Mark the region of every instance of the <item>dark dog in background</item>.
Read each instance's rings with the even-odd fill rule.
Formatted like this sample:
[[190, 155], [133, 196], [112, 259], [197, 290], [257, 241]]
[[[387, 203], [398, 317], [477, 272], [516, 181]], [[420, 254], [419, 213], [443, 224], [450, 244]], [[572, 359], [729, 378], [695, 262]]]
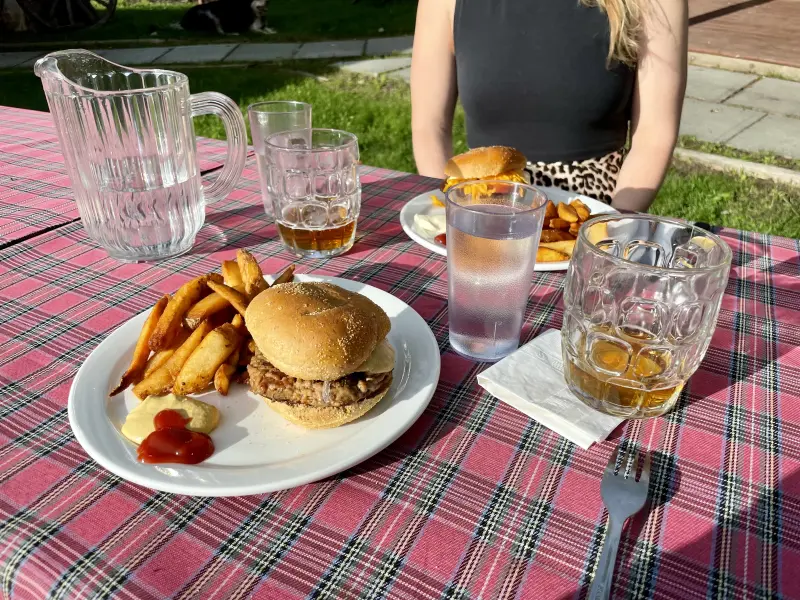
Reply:
[[244, 33], [250, 31], [268, 34], [276, 33], [274, 29], [267, 27], [266, 16], [269, 0], [213, 0], [213, 1], [192, 7], [186, 12], [180, 22], [179, 27], [187, 31], [208, 32], [216, 33], [220, 35]]

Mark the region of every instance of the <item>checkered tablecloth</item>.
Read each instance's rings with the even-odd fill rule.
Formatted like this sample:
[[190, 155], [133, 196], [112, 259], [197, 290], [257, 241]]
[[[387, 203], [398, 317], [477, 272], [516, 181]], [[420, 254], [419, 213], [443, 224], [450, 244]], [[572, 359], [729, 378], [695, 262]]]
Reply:
[[[293, 260], [277, 243], [275, 229], [263, 217], [254, 170], [249, 169], [238, 192], [214, 207], [191, 255], [155, 264], [119, 264], [87, 239], [78, 221], [0, 250], [0, 584], [4, 596], [15, 599], [131, 598], [242, 598], [561, 599], [584, 598], [601, 549], [606, 523], [598, 482], [615, 445], [633, 444], [653, 452], [650, 508], [630, 521], [623, 534], [613, 592], [614, 598], [728, 599], [800, 598], [800, 350], [800, 247], [798, 241], [727, 230], [719, 232], [734, 249], [734, 264], [717, 329], [703, 366], [687, 385], [676, 410], [666, 417], [625, 424], [607, 441], [585, 452], [488, 395], [476, 385], [476, 374], [486, 367], [456, 356], [447, 345], [446, 261], [405, 238], [397, 212], [410, 197], [435, 187], [433, 181], [402, 173], [363, 168], [363, 207], [357, 243], [350, 253], [332, 260], [302, 260], [297, 271], [348, 277], [385, 289], [411, 305], [429, 324], [442, 348], [442, 377], [429, 408], [403, 437], [377, 456], [335, 477], [284, 492], [237, 498], [194, 498], [158, 493], [127, 482], [103, 470], [86, 455], [71, 433], [66, 412], [68, 389], [81, 362], [111, 331], [187, 279], [216, 267], [243, 245], [255, 253], [267, 271], [277, 271]], [[561, 273], [536, 273], [526, 316], [524, 338], [562, 322]]]
[[[61, 226], [74, 221], [79, 218], [68, 176], [52, 119], [49, 113], [0, 106], [0, 247], [45, 229]], [[227, 144], [223, 141], [198, 137], [198, 162], [201, 172], [213, 171], [224, 163], [227, 152]]]

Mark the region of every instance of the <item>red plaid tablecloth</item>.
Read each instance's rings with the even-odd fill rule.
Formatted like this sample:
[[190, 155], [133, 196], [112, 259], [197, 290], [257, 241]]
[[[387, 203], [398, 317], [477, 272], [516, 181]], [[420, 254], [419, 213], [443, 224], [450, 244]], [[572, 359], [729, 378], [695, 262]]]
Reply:
[[[442, 348], [442, 378], [429, 408], [402, 438], [375, 457], [335, 477], [284, 492], [237, 498], [195, 498], [158, 493], [126, 482], [100, 468], [82, 450], [69, 429], [65, 405], [71, 380], [84, 358], [112, 330], [188, 278], [215, 268], [238, 247], [248, 246], [271, 272], [291, 262], [262, 213], [254, 170], [248, 170], [241, 189], [211, 211], [192, 254], [157, 264], [119, 264], [87, 239], [78, 221], [0, 250], [0, 296], [3, 326], [0, 330], [0, 584], [5, 597], [17, 599], [130, 598], [403, 598], [483, 598], [566, 599], [584, 597], [606, 532], [598, 482], [613, 448], [621, 442], [652, 451], [651, 508], [630, 521], [623, 534], [613, 593], [616, 598], [800, 598], [800, 352], [800, 246], [797, 241], [728, 230], [720, 232], [734, 250], [734, 265], [715, 336], [701, 369], [688, 383], [676, 410], [667, 417], [625, 424], [606, 442], [585, 452], [483, 392], [475, 377], [484, 367], [453, 354], [447, 343], [446, 261], [406, 239], [397, 219], [402, 203], [436, 183], [408, 174], [364, 168], [362, 172], [363, 206], [358, 242], [349, 254], [329, 260], [301, 260], [297, 271], [354, 278], [394, 293], [428, 321]], [[561, 273], [536, 273], [525, 324], [525, 339], [562, 322]]]
[[[43, 230], [63, 225], [79, 218], [52, 119], [49, 113], [0, 106], [0, 247]], [[223, 141], [205, 138], [197, 138], [200, 172], [214, 170], [221, 166], [227, 154], [227, 145]]]

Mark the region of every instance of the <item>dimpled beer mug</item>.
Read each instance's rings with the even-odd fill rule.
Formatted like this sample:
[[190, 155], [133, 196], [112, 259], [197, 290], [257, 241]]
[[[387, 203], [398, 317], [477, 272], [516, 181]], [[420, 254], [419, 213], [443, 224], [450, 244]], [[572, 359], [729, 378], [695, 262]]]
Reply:
[[[221, 94], [210, 92], [190, 95], [187, 75], [160, 69], [134, 69], [115, 64], [85, 50], [66, 50], [51, 53], [36, 62], [35, 72], [41, 79], [50, 110], [53, 117], [81, 221], [88, 235], [106, 250], [111, 257], [124, 261], [156, 260], [179, 255], [190, 249], [204, 221], [206, 203], [224, 198], [232, 190], [242, 171], [246, 155], [246, 132], [243, 119], [236, 103]], [[202, 185], [196, 157], [196, 143], [192, 118], [202, 114], [214, 114], [220, 117], [225, 128], [228, 145], [228, 158], [215, 180], [207, 187]]]
[[311, 129], [308, 135], [300, 135], [296, 130], [270, 135], [266, 143], [269, 170], [267, 187], [280, 237], [289, 251], [300, 257], [329, 258], [346, 252], [353, 246], [361, 201], [361, 190], [357, 168], [359, 156], [358, 142], [355, 135], [342, 131], [330, 129]]
[[710, 343], [730, 269], [731, 250], [718, 236], [678, 220], [642, 215], [611, 215], [592, 219], [581, 228], [565, 281], [562, 344], [565, 378], [572, 392], [585, 403], [602, 412], [625, 418], [642, 418], [662, 415], [673, 407], [685, 383], [698, 367]]

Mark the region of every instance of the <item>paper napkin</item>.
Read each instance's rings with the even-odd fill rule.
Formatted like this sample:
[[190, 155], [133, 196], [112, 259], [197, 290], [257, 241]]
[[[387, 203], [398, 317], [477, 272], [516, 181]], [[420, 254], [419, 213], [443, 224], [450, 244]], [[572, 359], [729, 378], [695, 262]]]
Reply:
[[603, 414], [584, 404], [570, 392], [564, 379], [560, 331], [550, 329], [477, 376], [478, 384], [500, 400], [519, 410], [533, 419], [585, 449], [605, 439], [624, 419]]

